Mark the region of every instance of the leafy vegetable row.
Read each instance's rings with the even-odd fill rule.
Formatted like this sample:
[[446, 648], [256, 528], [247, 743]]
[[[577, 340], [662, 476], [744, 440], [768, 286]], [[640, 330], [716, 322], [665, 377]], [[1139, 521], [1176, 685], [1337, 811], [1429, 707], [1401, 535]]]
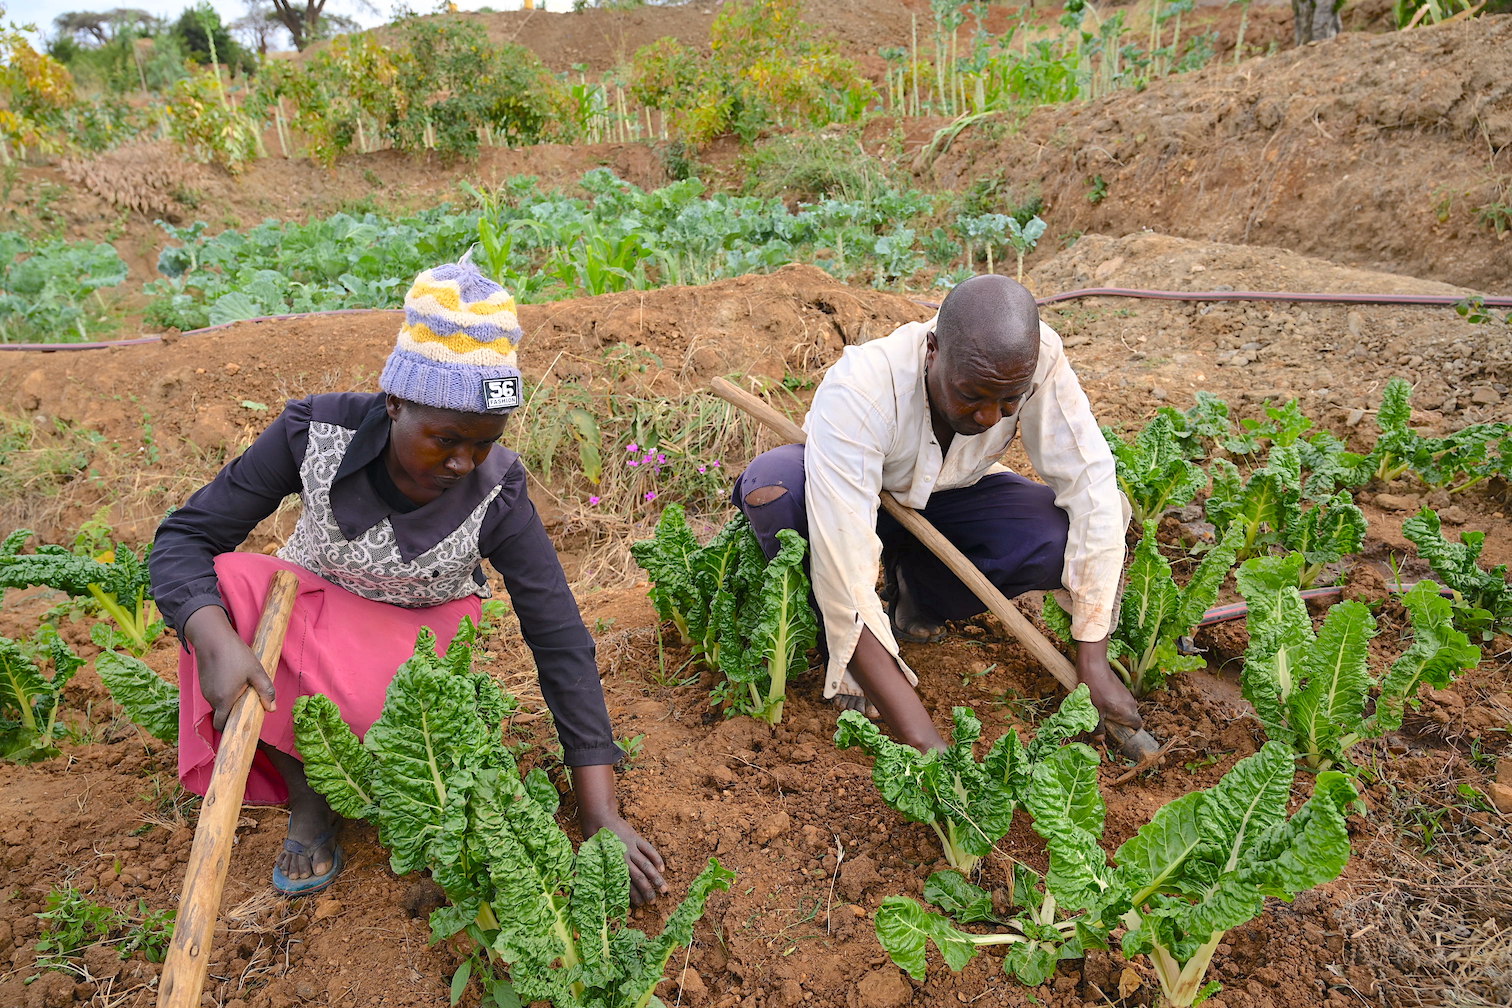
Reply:
[[[1203, 980], [1214, 955], [1227, 932], [1261, 914], [1266, 896], [1286, 899], [1338, 877], [1351, 854], [1344, 810], [1358, 795], [1342, 772], [1318, 774], [1311, 798], [1289, 817], [1287, 810], [1295, 775], [1294, 755], [1284, 743], [1268, 742], [1257, 754], [1240, 761], [1213, 787], [1183, 796], [1159, 809], [1147, 824], [1109, 856], [1102, 843], [1106, 807], [1097, 785], [1097, 753], [1080, 742], [1061, 747], [1033, 769], [1022, 798], [1050, 854], [1044, 877], [1015, 862], [1009, 914], [995, 912], [990, 894], [954, 872], [936, 872], [925, 885], [924, 897], [946, 912], [933, 914], [905, 895], [886, 898], [874, 921], [879, 940], [895, 963], [919, 980], [926, 978], [926, 945], [933, 942], [950, 968], [958, 971], [985, 945], [1008, 945], [1003, 969], [1029, 986], [1044, 982], [1062, 959], [1079, 958], [1087, 948], [1106, 948], [1117, 931], [1125, 956], [1149, 955], [1166, 1004], [1181, 1008], [1197, 1003], [1219, 987]], [[958, 925], [983, 923], [1003, 929], [986, 935], [967, 932]]]

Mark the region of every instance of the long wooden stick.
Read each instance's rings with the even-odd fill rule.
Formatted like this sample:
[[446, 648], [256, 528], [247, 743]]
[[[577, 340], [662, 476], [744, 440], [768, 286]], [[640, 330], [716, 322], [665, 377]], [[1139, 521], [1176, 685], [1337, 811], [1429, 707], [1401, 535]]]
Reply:
[[[203, 801], [188, 863], [174, 930], [160, 981], [158, 1008], [197, 1008], [208, 967], [226, 874], [249, 771], [266, 712], [254, 690], [248, 688], [234, 704], [222, 735], [209, 786]], [[294, 605], [299, 580], [291, 571], [283, 570], [274, 573], [251, 648], [271, 680], [275, 674]]]
[[[1074, 666], [991, 582], [985, 575], [919, 512], [902, 504], [885, 489], [881, 494], [882, 507], [949, 568], [1047, 671], [1069, 691], [1074, 690], [1079, 682]], [[719, 376], [711, 380], [714, 393], [767, 426], [791, 443], [803, 444], [807, 438], [802, 428], [762, 400]], [[1129, 755], [1144, 758], [1158, 748], [1152, 737], [1142, 729], [1135, 731], [1109, 720], [1104, 725], [1120, 748]]]

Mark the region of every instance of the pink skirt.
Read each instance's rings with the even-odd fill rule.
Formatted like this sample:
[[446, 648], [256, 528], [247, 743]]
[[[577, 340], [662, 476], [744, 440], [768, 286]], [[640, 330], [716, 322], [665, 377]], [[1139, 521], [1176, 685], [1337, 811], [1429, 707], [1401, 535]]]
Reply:
[[[233, 628], [251, 644], [274, 571], [292, 570], [299, 578], [295, 607], [274, 681], [277, 709], [266, 715], [259, 741], [297, 758], [292, 719], [293, 704], [300, 696], [322, 694], [331, 698], [360, 738], [380, 715], [388, 686], [400, 665], [412, 655], [418, 630], [427, 626], [435, 632], [440, 650], [449, 644], [465, 615], [478, 620], [482, 601], [476, 596], [432, 607], [406, 608], [362, 598], [290, 562], [262, 554], [238, 552], [218, 555], [214, 565]], [[213, 709], [199, 689], [195, 656], [186, 648], [180, 653], [180, 779], [186, 790], [203, 795], [209, 784], [220, 734], [212, 728]], [[244, 799], [249, 805], [287, 802], [287, 786], [269, 758], [259, 750], [251, 769]]]

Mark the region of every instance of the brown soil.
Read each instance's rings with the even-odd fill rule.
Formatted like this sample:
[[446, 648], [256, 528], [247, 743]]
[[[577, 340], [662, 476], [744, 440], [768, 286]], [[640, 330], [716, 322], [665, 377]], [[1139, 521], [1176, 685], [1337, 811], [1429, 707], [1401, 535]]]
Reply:
[[[1478, 208], [1512, 202], [1512, 16], [1500, 16], [1388, 35], [1346, 35], [1324, 44], [1154, 81], [1145, 92], [1124, 91], [1092, 103], [1041, 108], [1016, 131], [969, 129], [928, 169], [934, 183], [960, 189], [982, 178], [1003, 178], [1022, 195], [1039, 193], [1055, 235], [1088, 231], [1120, 235], [1146, 227], [1194, 239], [1277, 246], [1330, 259], [1502, 293], [1512, 291], [1512, 228], [1497, 229], [1477, 219]], [[1100, 176], [1107, 196], [1095, 204], [1088, 199]]]
[[[1027, 993], [985, 957], [957, 977], [937, 963], [923, 986], [898, 973], [877, 946], [869, 918], [885, 895], [917, 892], [939, 855], [928, 829], [902, 821], [879, 801], [865, 761], [828, 744], [833, 718], [812, 675], [794, 684], [788, 720], [779, 728], [714, 716], [701, 685], [673, 685], [687, 652], [659, 637], [643, 588], [579, 584], [585, 619], [601, 628], [601, 671], [618, 733], [646, 735], [643, 753], [621, 778], [625, 811], [664, 851], [675, 893], [711, 854], [741, 874], [732, 892], [717, 897], [663, 996], [691, 1006], [945, 1006], [987, 997], [1004, 1004], [1151, 1004], [1154, 987], [1146, 967], [1100, 951]], [[1485, 863], [1478, 874], [1506, 878], [1507, 821], [1453, 802], [1456, 785], [1490, 786], [1473, 754], [1507, 755], [1512, 705], [1505, 640], [1484, 665], [1450, 690], [1433, 693], [1400, 734], [1364, 749], [1375, 775], [1366, 796], [1372, 815], [1353, 819], [1361, 850], [1342, 879], [1232, 932], [1215, 967], [1226, 1008], [1369, 1003], [1408, 1005], [1425, 984], [1504, 993], [1493, 972], [1438, 969], [1435, 941], [1462, 947], [1504, 918], [1505, 905], [1441, 883], [1450, 869], [1413, 831], [1424, 815], [1438, 815], [1435, 842]], [[245, 406], [318, 391], [370, 387], [393, 333], [393, 314], [371, 313], [252, 323], [111, 351], [0, 355], [0, 411], [70, 420], [106, 436], [87, 465], [116, 475], [106, 482], [82, 474], [49, 503], [11, 503], [0, 527], [41, 518], [48, 538], [63, 538], [102, 503], [127, 538], [144, 538], [158, 517], [271, 415]], [[1203, 387], [1250, 409], [1263, 393], [1300, 394], [1310, 416], [1368, 443], [1368, 421], [1349, 427], [1354, 412], [1371, 407], [1387, 374], [1409, 374], [1425, 389], [1509, 381], [1505, 338], [1438, 308], [1190, 305], [1101, 299], [1058, 306], [1046, 316], [1062, 331], [1101, 420], [1134, 424], [1162, 400], [1184, 406]], [[173, 804], [172, 754], [120, 721], [89, 668], [68, 697], [86, 741], [66, 745], [67, 757], [37, 766], [0, 768], [0, 794], [16, 814], [0, 830], [0, 881], [12, 895], [0, 917], [0, 951], [15, 968], [0, 990], [4, 1005], [152, 1004], [156, 965], [91, 952], [88, 979], [49, 973], [28, 987], [43, 896], [68, 881], [113, 906], [173, 906], [194, 814]], [[303, 904], [269, 898], [266, 877], [282, 831], [282, 811], [249, 809], [233, 864], [209, 992], [214, 1003], [254, 1008], [326, 1003], [440, 1005], [456, 954], [426, 945], [426, 886], [393, 876], [369, 826], [347, 831], [350, 866], [331, 894]], [[929, 310], [899, 297], [848, 288], [807, 266], [707, 286], [625, 294], [525, 308], [523, 365], [533, 379], [565, 366], [590, 383], [599, 348], [623, 341], [655, 351], [668, 367], [653, 380], [690, 393], [716, 374], [817, 374], [846, 344], [867, 340]], [[1139, 235], [1119, 239], [1091, 236], [1037, 268], [1029, 282], [1041, 293], [1090, 283], [1394, 291], [1418, 282], [1334, 266], [1281, 251]], [[1262, 740], [1234, 683], [1243, 640], [1232, 624], [1200, 636], [1214, 663], [1147, 702], [1151, 729], [1177, 746], [1164, 769], [1109, 790], [1109, 841], [1128, 837], [1160, 804], [1212, 781]], [[973, 705], [994, 733], [1042, 715], [1056, 688], [990, 618], [963, 623], [942, 645], [908, 647], [929, 706], [943, 719], [952, 703]], [[1488, 558], [1512, 560], [1504, 498], [1499, 487], [1455, 502], [1465, 526], [1489, 529]], [[540, 706], [523, 646], [506, 636], [489, 645], [485, 663], [534, 709]], [[1397, 511], [1382, 511], [1366, 494], [1371, 556], [1410, 557]], [[987, 885], [1001, 886], [1010, 857], [1037, 863], [1041, 849], [1021, 822], [986, 869]], [[8, 599], [0, 632], [22, 633], [55, 598], [40, 591]], [[1429, 427], [1485, 417], [1481, 407], [1443, 407], [1422, 394], [1420, 419]], [[1371, 901], [1381, 890], [1431, 898], [1434, 919], [1419, 926], [1399, 898]], [[1218, 359], [1237, 340], [1260, 343], [1257, 359], [1235, 366]], [[1384, 615], [1378, 662], [1395, 657], [1394, 623]], [[162, 642], [150, 659], [162, 673], [173, 667], [172, 643]], [[253, 539], [254, 548], [279, 538], [288, 516]], [[641, 927], [656, 925], [665, 907], [642, 914]], [[68, 634], [92, 654], [81, 625]]]

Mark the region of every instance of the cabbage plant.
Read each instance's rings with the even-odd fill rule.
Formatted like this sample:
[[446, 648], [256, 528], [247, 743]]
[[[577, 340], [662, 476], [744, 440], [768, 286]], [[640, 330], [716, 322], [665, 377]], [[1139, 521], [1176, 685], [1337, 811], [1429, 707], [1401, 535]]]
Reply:
[[435, 941], [463, 935], [472, 940], [473, 952], [452, 980], [453, 1003], [473, 976], [497, 1005], [546, 1000], [558, 1008], [641, 1008], [658, 1003], [653, 994], [675, 949], [689, 944], [710, 892], [727, 888], [734, 875], [711, 859], [655, 939], [626, 925], [631, 890], [624, 844], [607, 828], [585, 841], [576, 853], [556, 820], [558, 791], [539, 767], [522, 777], [502, 734], [501, 721], [516, 705], [489, 676], [470, 668], [475, 627], [466, 621], [444, 656], [437, 656], [435, 635], [422, 630], [413, 657], [400, 668], [389, 688], [382, 714], [360, 742], [327, 696], [302, 697], [294, 708], [296, 738], [310, 784], [343, 816], [373, 819], [396, 874], [428, 869], [450, 901], [429, 917]]

